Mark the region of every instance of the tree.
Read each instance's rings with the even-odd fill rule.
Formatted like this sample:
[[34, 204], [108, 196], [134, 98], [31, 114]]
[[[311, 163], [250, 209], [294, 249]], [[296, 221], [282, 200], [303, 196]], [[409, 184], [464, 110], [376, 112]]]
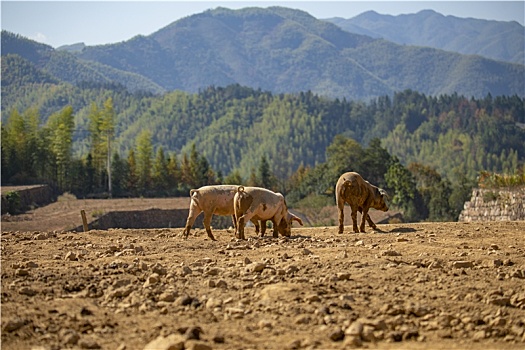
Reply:
[[153, 152], [153, 148], [151, 140], [151, 133], [147, 130], [143, 130], [139, 135], [136, 141], [137, 155], [137, 182], [138, 192], [142, 194], [146, 194], [149, 190], [151, 186], [152, 158]]
[[235, 185], [239, 185], [243, 184], [243, 180], [238, 169], [234, 169], [224, 180], [224, 184]]
[[409, 221], [416, 221], [426, 216], [419, 212], [418, 212], [415, 205], [416, 193], [417, 193], [415, 180], [409, 170], [402, 165], [397, 157], [393, 157], [393, 161], [385, 176], [386, 183], [389, 190], [389, 194], [391, 198], [391, 203], [403, 210], [405, 219]]
[[153, 166], [153, 172], [152, 176], [153, 184], [154, 189], [157, 195], [166, 196], [169, 186], [169, 178], [168, 163], [165, 157], [164, 152], [162, 147], [159, 147], [157, 151], [156, 157]]
[[133, 195], [137, 195], [139, 191], [138, 190], [138, 181], [139, 183], [138, 176], [137, 163], [134, 149], [130, 149], [128, 153], [127, 164], [128, 171], [127, 184], [127, 188]]
[[73, 137], [74, 125], [73, 107], [68, 106], [50, 116], [47, 125], [48, 129], [51, 130], [49, 137], [51, 148], [55, 163], [56, 179], [59, 190], [70, 190], [70, 186], [71, 182], [68, 178], [70, 168]]
[[168, 186], [170, 194], [178, 194], [179, 189], [178, 189], [181, 178], [181, 170], [177, 158], [176, 154], [171, 154], [167, 165], [168, 177]]
[[351, 171], [362, 173], [362, 163], [365, 153], [363, 149], [359, 143], [353, 139], [347, 138], [341, 135], [336, 135], [332, 143], [326, 148], [327, 162], [331, 172], [331, 176], [334, 180], [334, 183], [340, 175], [346, 172]]
[[267, 157], [263, 155], [261, 158], [261, 161], [258, 169], [257, 180], [260, 186], [264, 188], [271, 189], [273, 190], [276, 182], [274, 177], [272, 173], [271, 174], [270, 166], [266, 158]]
[[91, 140], [90, 149], [93, 159], [93, 164], [96, 170], [97, 182], [97, 186], [105, 187], [105, 176], [107, 173], [108, 179], [107, 188], [109, 193], [111, 190], [111, 144], [114, 134], [114, 123], [115, 115], [112, 98], [109, 98], [104, 102], [102, 110], [94, 103], [92, 103], [88, 117], [89, 121], [88, 129], [89, 129]]
[[127, 186], [129, 175], [128, 164], [127, 166], [126, 160], [121, 158], [118, 152], [114, 152], [113, 157], [111, 163], [112, 185], [112, 189], [114, 197], [120, 197], [126, 194], [127, 190]]

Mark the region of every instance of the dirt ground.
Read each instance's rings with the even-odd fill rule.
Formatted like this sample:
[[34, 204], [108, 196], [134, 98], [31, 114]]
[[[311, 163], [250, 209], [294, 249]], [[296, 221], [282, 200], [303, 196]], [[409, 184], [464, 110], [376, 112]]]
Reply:
[[82, 233], [62, 233], [50, 231], [3, 231], [1, 239], [1, 286], [2, 349], [346, 349], [525, 349], [525, 226], [523, 222], [387, 224], [379, 226], [380, 232], [350, 233], [351, 226], [340, 236], [336, 227], [292, 228], [292, 238], [255, 237], [254, 228], [247, 228], [248, 241], [235, 240], [231, 230], [214, 230], [217, 241], [210, 241], [203, 229], [192, 230], [189, 239], [182, 238], [182, 228], [141, 230], [115, 229]]

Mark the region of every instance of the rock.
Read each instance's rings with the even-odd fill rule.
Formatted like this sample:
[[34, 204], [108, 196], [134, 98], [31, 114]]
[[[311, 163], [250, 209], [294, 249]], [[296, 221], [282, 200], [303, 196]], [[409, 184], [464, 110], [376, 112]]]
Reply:
[[361, 347], [362, 345], [362, 341], [360, 337], [358, 336], [353, 336], [349, 335], [351, 336], [345, 336], [344, 342], [343, 344], [344, 348], [354, 348]]
[[350, 273], [337, 273], [337, 275], [336, 275], [338, 280], [342, 281], [346, 280], [350, 280], [351, 278], [351, 277]]
[[207, 309], [214, 309], [222, 306], [222, 300], [220, 299], [209, 297], [205, 305]]
[[166, 268], [159, 263], [157, 263], [152, 266], [152, 271], [157, 274], [161, 276], [168, 274]]
[[70, 261], [77, 261], [78, 259], [78, 258], [77, 254], [74, 253], [70, 251], [65, 255], [65, 260]]
[[473, 268], [474, 266], [474, 264], [472, 262], [468, 261], [456, 261], [452, 263], [452, 267], [455, 268]]
[[215, 267], [205, 270], [204, 275], [207, 276], [216, 276], [220, 274], [221, 273], [221, 269], [217, 268], [218, 267]]
[[386, 250], [388, 251], [384, 251], [380, 254], [383, 256], [401, 256], [401, 253], [398, 252], [393, 250]]
[[200, 334], [204, 332], [203, 331], [202, 328], [197, 326], [198, 327], [189, 327], [186, 331], [184, 335], [184, 337], [188, 340], [192, 340], [190, 339], [196, 340], [200, 340]]
[[207, 344], [202, 342], [200, 342], [188, 341], [185, 347], [186, 350], [212, 350], [213, 348]]
[[79, 334], [75, 330], [69, 329], [62, 329], [60, 333], [60, 340], [61, 338], [63, 344], [66, 345], [75, 345], [79, 342], [80, 338]]
[[193, 271], [187, 266], [183, 266], [181, 270], [181, 275], [184, 276], [191, 274], [192, 274]]
[[82, 349], [101, 349], [101, 347], [96, 340], [89, 338], [85, 338], [87, 339], [80, 339], [78, 342], [78, 346]]
[[257, 263], [252, 263], [246, 266], [246, 268], [247, 272], [254, 273], [259, 273], [263, 271], [266, 267], [266, 263], [260, 262], [255, 262]]
[[39, 265], [36, 263], [32, 261], [29, 261], [24, 264], [25, 269], [26, 268], [37, 268]]
[[34, 295], [38, 294], [38, 292], [31, 288], [26, 286], [22, 287], [18, 290], [19, 294], [30, 296], [34, 296]]
[[342, 330], [342, 329], [338, 327], [330, 331], [329, 336], [330, 340], [334, 341], [335, 342], [341, 341], [345, 338], [345, 334]]
[[309, 315], [303, 314], [305, 315], [300, 315], [295, 318], [294, 323], [297, 324], [303, 324], [305, 325], [310, 323], [311, 319]]
[[258, 327], [261, 328], [272, 329], [273, 327], [273, 322], [270, 320], [267, 319], [263, 319], [258, 322]]
[[491, 304], [501, 306], [510, 306], [511, 304], [511, 299], [508, 297], [500, 296], [496, 295], [492, 295], [487, 298], [487, 304]]
[[322, 300], [321, 299], [317, 294], [309, 294], [303, 299], [306, 301], [310, 303], [314, 302], [318, 302]]
[[312, 251], [308, 250], [310, 249], [305, 248], [302, 250], [302, 254], [305, 255], [311, 255], [313, 254]]
[[216, 287], [218, 288], [222, 288], [226, 289], [228, 286], [227, 282], [226, 281], [221, 279], [222, 280], [220, 280], [216, 283]]
[[472, 337], [472, 340], [477, 342], [478, 341], [482, 340], [486, 338], [486, 334], [485, 330], [482, 330], [475, 332]]
[[159, 274], [155, 273], [154, 273], [147, 277], [147, 278], [143, 285], [144, 288], [151, 286], [159, 282], [160, 281], [160, 277]]
[[177, 293], [173, 291], [164, 291], [159, 297], [159, 301], [167, 302], [171, 302], [175, 301], [176, 297], [177, 297]]
[[223, 344], [225, 341], [225, 339], [223, 335], [221, 334], [217, 334], [213, 337], [212, 341], [219, 344]]
[[6, 321], [3, 326], [3, 331], [6, 332], [12, 332], [17, 330], [24, 326], [26, 324], [26, 320], [19, 318], [15, 318], [17, 319], [11, 319]]
[[189, 305], [193, 302], [193, 298], [186, 294], [181, 296], [180, 296], [175, 300], [175, 304], [177, 305], [184, 306]]
[[20, 268], [16, 270], [15, 273], [16, 276], [27, 276], [29, 275], [29, 271], [26, 269], [24, 269]]
[[143, 350], [184, 350], [185, 344], [185, 340], [183, 336], [178, 334], [171, 334], [166, 337], [160, 336], [146, 345]]
[[428, 266], [429, 269], [439, 269], [443, 268], [442, 264], [438, 261], [432, 261]]
[[358, 337], [360, 338], [363, 331], [363, 324], [359, 321], [354, 321], [345, 331], [345, 335], [356, 337]]

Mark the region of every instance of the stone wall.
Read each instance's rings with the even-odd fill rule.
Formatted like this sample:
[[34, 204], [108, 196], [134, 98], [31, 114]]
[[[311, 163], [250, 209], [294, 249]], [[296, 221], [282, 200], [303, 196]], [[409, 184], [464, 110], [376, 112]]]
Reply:
[[[8, 212], [11, 214], [16, 214], [24, 212], [56, 201], [56, 195], [50, 186], [46, 185], [32, 185], [30, 186], [14, 186], [10, 187], [2, 186], [1, 191], [2, 192], [1, 199], [1, 213], [4, 214]], [[8, 195], [14, 192], [18, 193], [17, 203], [9, 203]]]
[[[154, 209], [131, 211], [116, 211], [110, 212], [93, 221], [88, 224], [89, 229], [99, 229], [106, 230], [110, 228], [132, 229], [149, 228], [184, 228], [190, 210], [186, 209]], [[211, 224], [212, 228], [221, 229], [225, 229], [233, 225], [231, 216], [222, 216], [214, 215]], [[203, 214], [201, 213], [197, 218], [192, 228], [204, 228], [203, 221]], [[73, 230], [79, 232], [83, 231], [83, 226], [79, 226]]]
[[471, 200], [466, 202], [463, 210], [459, 216], [458, 221], [463, 222], [486, 221], [510, 221], [525, 220], [525, 187], [511, 190], [505, 189], [480, 189], [478, 188], [473, 190]]

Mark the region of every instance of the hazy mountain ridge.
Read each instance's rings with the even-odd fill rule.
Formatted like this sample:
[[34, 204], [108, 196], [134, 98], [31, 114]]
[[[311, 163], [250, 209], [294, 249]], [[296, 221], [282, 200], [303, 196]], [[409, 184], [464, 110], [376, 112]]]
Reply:
[[525, 64], [525, 28], [517, 22], [508, 22], [470, 18], [461, 18], [453, 16], [445, 16], [432, 10], [424, 10], [414, 14], [405, 14], [396, 16], [379, 14], [374, 11], [365, 12], [355, 17], [347, 19], [341, 18], [330, 18], [325, 20], [333, 23], [350, 32], [366, 35], [376, 38], [381, 38], [400, 44], [426, 46], [466, 54], [476, 54], [492, 59], [521, 64]]
[[[121, 84], [131, 91], [147, 91], [155, 93], [176, 90], [196, 92], [209, 86], [224, 86], [236, 84], [279, 93], [295, 93], [306, 91], [333, 98], [368, 99], [410, 89], [429, 95], [458, 93], [467, 96], [483, 97], [489, 93], [493, 95], [525, 95], [525, 66], [492, 60], [479, 56], [469, 56], [428, 47], [400, 45], [385, 40], [348, 32], [334, 24], [314, 18], [306, 12], [282, 7], [233, 9], [221, 8], [207, 11], [178, 20], [148, 36], [139, 35], [121, 43], [93, 46], [71, 45], [74, 49], [57, 50], [11, 33], [2, 31], [2, 54], [18, 54], [57, 79], [74, 84], [85, 82]], [[388, 23], [416, 15], [389, 17], [369, 12], [357, 17], [370, 23]], [[431, 18], [447, 18], [431, 11], [422, 11], [417, 15]], [[458, 25], [468, 20], [453, 19]]]

